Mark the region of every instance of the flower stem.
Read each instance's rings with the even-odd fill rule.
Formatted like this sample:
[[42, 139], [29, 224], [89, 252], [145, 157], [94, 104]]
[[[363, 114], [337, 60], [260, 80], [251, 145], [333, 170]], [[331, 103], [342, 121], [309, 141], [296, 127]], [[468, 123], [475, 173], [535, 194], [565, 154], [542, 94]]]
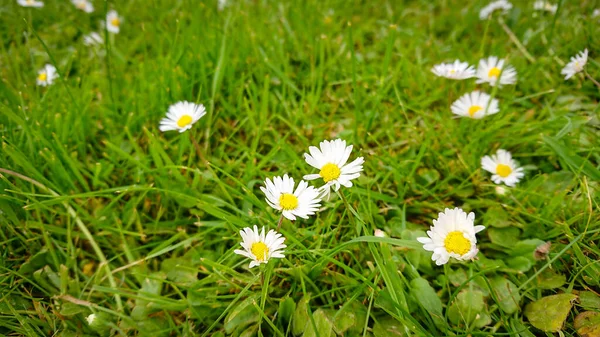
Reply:
[[591, 76], [584, 68], [584, 72], [585, 76], [589, 79], [600, 89], [600, 83], [592, 77]]
[[279, 232], [280, 229], [284, 218], [283, 213], [280, 217], [279, 221], [278, 219], [277, 231]]
[[506, 24], [502, 18], [498, 18], [499, 23], [503, 29], [507, 34], [512, 41], [526, 58], [532, 63], [536, 62], [535, 61], [535, 58], [529, 53], [516, 36], [512, 31]]
[[195, 137], [194, 138], [194, 134], [191, 130], [190, 132], [190, 139], [196, 151], [196, 153], [201, 162], [205, 165], [208, 163], [204, 157], [202, 150], [199, 145]]

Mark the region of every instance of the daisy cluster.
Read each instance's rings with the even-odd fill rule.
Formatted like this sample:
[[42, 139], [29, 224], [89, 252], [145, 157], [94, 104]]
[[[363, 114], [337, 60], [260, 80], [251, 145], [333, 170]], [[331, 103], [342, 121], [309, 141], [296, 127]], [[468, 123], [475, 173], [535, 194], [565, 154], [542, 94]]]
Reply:
[[[319, 147], [311, 146], [304, 155], [306, 163], [320, 172], [304, 175], [297, 185], [294, 179], [287, 174], [266, 179], [260, 190], [265, 194], [266, 203], [281, 214], [278, 229], [284, 218], [294, 221], [299, 217], [305, 219], [319, 211], [322, 199], [329, 199], [332, 188], [336, 192], [343, 186], [349, 188], [353, 186], [352, 180], [358, 178], [363, 170], [364, 157], [360, 157], [348, 163], [353, 147], [352, 145], [347, 146], [345, 140], [338, 139], [330, 141], [325, 140], [320, 143]], [[270, 258], [284, 258], [283, 252], [285, 237], [273, 230], [269, 230], [265, 235], [265, 226], [260, 231], [256, 225], [252, 228], [246, 227], [239, 232], [242, 238], [241, 246], [244, 250], [234, 250], [236, 254], [242, 255], [251, 259], [250, 268], [268, 262]], [[159, 126], [160, 131], [177, 131], [181, 133], [191, 129], [194, 124], [207, 113], [203, 105], [184, 101], [173, 104], [169, 107], [165, 118], [160, 121]], [[324, 182], [320, 187], [310, 186], [306, 180], [311, 181], [316, 180]]]
[[[422, 243], [425, 250], [433, 252], [432, 258], [438, 266], [447, 263], [451, 257], [458, 260], [469, 260], [474, 258], [478, 251], [476, 245], [477, 241], [475, 234], [483, 230], [483, 226], [474, 226], [475, 213], [468, 214], [459, 208], [455, 208], [439, 213], [438, 219], [433, 221], [433, 225], [427, 233], [427, 237], [421, 237], [417, 240]], [[476, 69], [467, 62], [456, 60], [451, 63], [435, 64], [431, 70], [436, 76], [456, 80], [462, 80], [476, 78], [476, 84], [488, 84], [499, 88], [503, 86], [517, 84], [517, 71], [504, 60], [493, 55], [480, 60]], [[481, 157], [481, 168], [491, 174], [491, 180], [496, 184], [504, 184], [509, 187], [514, 187], [525, 175], [524, 170], [512, 157], [511, 153], [503, 149], [498, 149], [495, 155]], [[500, 112], [499, 101], [482, 90], [475, 90], [460, 97], [450, 107], [451, 112], [459, 117], [464, 117], [474, 119], [480, 119]], [[571, 58], [569, 63], [562, 69], [561, 74], [565, 76], [565, 80], [572, 78], [576, 74], [582, 72], [587, 62], [588, 52], [587, 49]], [[479, 12], [480, 19], [485, 20], [490, 18], [494, 12], [500, 11], [504, 14], [508, 13], [514, 6], [508, 0], [498, 0], [490, 3]], [[533, 9], [549, 11], [553, 13], [557, 12], [557, 6], [545, 1], [536, 1]]]

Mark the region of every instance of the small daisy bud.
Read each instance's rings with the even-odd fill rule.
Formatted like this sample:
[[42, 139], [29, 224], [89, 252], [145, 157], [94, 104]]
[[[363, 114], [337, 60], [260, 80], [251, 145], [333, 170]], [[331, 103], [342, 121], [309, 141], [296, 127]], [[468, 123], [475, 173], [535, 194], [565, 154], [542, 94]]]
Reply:
[[495, 187], [495, 191], [498, 195], [502, 195], [501, 196], [506, 194], [507, 192], [507, 188], [506, 188], [502, 186], [497, 186]]
[[379, 229], [376, 229], [374, 232], [374, 236], [383, 238], [386, 237], [386, 233], [383, 231]]
[[111, 329], [109, 324], [111, 323], [110, 315], [106, 313], [102, 312], [98, 312], [91, 314], [85, 318], [87, 322], [89, 327], [95, 332], [102, 336], [108, 335]]

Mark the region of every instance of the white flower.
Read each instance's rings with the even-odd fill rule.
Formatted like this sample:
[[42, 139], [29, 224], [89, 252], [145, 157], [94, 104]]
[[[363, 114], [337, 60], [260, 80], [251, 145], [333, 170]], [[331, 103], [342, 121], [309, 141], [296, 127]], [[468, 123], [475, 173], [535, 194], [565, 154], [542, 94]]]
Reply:
[[46, 64], [43, 68], [38, 71], [38, 75], [36, 81], [37, 85], [42, 86], [47, 86], [53, 84], [54, 80], [59, 77], [55, 67], [54, 66], [50, 64]]
[[331, 141], [322, 141], [319, 145], [320, 149], [314, 146], [309, 147], [310, 154], [304, 153], [306, 163], [321, 171], [317, 174], [308, 174], [303, 177], [307, 180], [313, 180], [323, 178], [325, 185], [322, 187], [324, 195], [328, 195], [332, 186], [335, 191], [339, 190], [341, 184], [346, 187], [352, 187], [352, 180], [358, 178], [363, 168], [364, 158], [360, 157], [346, 165], [352, 150], [353, 146], [346, 146], [346, 141], [339, 139]]
[[256, 225], [254, 225], [252, 229], [247, 227], [240, 231], [240, 234], [243, 240], [240, 244], [245, 250], [234, 250], [234, 253], [250, 258], [252, 260], [248, 268], [252, 268], [262, 263], [267, 263], [270, 258], [284, 258], [283, 252], [282, 250], [288, 246], [282, 243], [286, 240], [282, 235], [271, 229], [265, 236], [263, 227], [260, 234]]
[[112, 33], [119, 33], [122, 19], [120, 18], [118, 14], [115, 10], [112, 10], [107, 13], [106, 20], [106, 26], [108, 31]]
[[558, 6], [557, 4], [553, 4], [549, 2], [541, 0], [537, 0], [539, 1], [535, 1], [533, 6], [535, 10], [546, 11], [553, 13], [556, 13]]
[[499, 111], [498, 100], [483, 92], [473, 91], [473, 92], [465, 94], [458, 99], [452, 104], [451, 109], [452, 113], [462, 117], [467, 117], [475, 119], [480, 119], [485, 116], [495, 114]]
[[495, 155], [489, 156], [484, 156], [481, 160], [481, 164], [483, 169], [491, 173], [492, 173], [492, 181], [497, 184], [503, 183], [510, 187], [514, 187], [524, 175], [523, 168], [519, 167], [517, 162], [512, 159], [511, 153], [500, 148]]
[[476, 244], [477, 240], [475, 234], [486, 228], [483, 226], [474, 226], [474, 222], [475, 216], [473, 212], [468, 214], [459, 208], [451, 209], [446, 208], [444, 212], [439, 214], [438, 219], [433, 221], [433, 225], [427, 233], [428, 237], [420, 237], [416, 239], [420, 242], [424, 244], [423, 248], [428, 251], [433, 251], [432, 259], [438, 265], [442, 265], [448, 262], [450, 257], [460, 260], [470, 260], [474, 258], [478, 252]]
[[96, 314], [91, 314], [85, 318], [88, 323], [88, 325], [90, 325], [94, 322], [96, 318]]
[[594, 9], [593, 13], [592, 11], [592, 16], [593, 18], [600, 17], [600, 8], [596, 8], [598, 9]]
[[30, 0], [17, 0], [17, 2], [20, 6], [27, 7], [32, 7], [39, 8], [44, 6], [44, 4], [42, 1]]
[[501, 85], [516, 83], [517, 77], [517, 72], [512, 66], [508, 65], [505, 66], [505, 60], [499, 60], [496, 56], [491, 56], [486, 59], [481, 59], [479, 62], [476, 75], [478, 79], [475, 83], [483, 83], [488, 82], [492, 87], [499, 83]]
[[294, 179], [285, 174], [283, 177], [274, 177], [272, 182], [268, 177], [265, 182], [265, 187], [260, 187], [266, 197], [267, 203], [276, 210], [282, 211], [282, 215], [290, 220], [295, 220], [296, 216], [307, 219], [309, 215], [314, 215], [320, 206], [319, 202], [321, 201], [319, 196], [320, 192], [312, 186], [308, 186], [307, 181], [301, 181], [294, 192]]
[[509, 1], [503, 0], [498, 0], [490, 3], [486, 6], [480, 10], [479, 16], [481, 20], [484, 20], [489, 18], [489, 17], [494, 11], [502, 9], [505, 15], [511, 8], [512, 10], [513, 5]]
[[505, 195], [508, 191], [508, 189], [502, 186], [499, 185], [495, 187], [495, 193], [501, 196]]
[[442, 63], [434, 66], [431, 70], [434, 74], [440, 77], [446, 77], [446, 78], [459, 80], [471, 78], [475, 76], [475, 69], [466, 62], [462, 62], [459, 60], [455, 60], [454, 63]]
[[94, 8], [91, 2], [87, 0], [71, 0], [72, 4], [79, 9], [87, 13], [92, 13], [94, 10]]
[[161, 132], [177, 130], [181, 133], [191, 128], [193, 124], [206, 114], [205, 107], [201, 104], [198, 105], [187, 101], [183, 101], [174, 104], [169, 107], [166, 118], [163, 118], [160, 122], [159, 128]]
[[88, 34], [83, 37], [83, 41], [84, 45], [89, 46], [99, 45], [104, 43], [104, 41], [101, 35], [95, 32], [91, 32], [93, 33]]
[[587, 62], [588, 56], [588, 51], [586, 48], [585, 50], [574, 56], [570, 58], [570, 62], [561, 70], [561, 74], [565, 76], [565, 81], [572, 77], [577, 73], [582, 71]]
[[226, 6], [228, 5], [228, 1], [226, 0], [218, 0], [217, 3], [217, 7], [218, 11], [223, 11]]

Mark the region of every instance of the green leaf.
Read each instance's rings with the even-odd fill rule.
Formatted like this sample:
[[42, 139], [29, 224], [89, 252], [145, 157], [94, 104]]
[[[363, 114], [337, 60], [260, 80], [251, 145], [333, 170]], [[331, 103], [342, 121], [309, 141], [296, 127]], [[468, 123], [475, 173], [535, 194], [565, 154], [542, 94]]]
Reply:
[[501, 310], [509, 314], [516, 312], [518, 310], [521, 297], [519, 293], [518, 289], [515, 284], [508, 280], [502, 277], [498, 276], [490, 280], [490, 283], [498, 304]]
[[465, 324], [469, 325], [477, 319], [479, 314], [483, 312], [485, 308], [482, 292], [477, 290], [465, 290], [460, 292], [452, 303], [448, 310], [448, 317], [454, 325]]
[[557, 273], [552, 270], [548, 268], [538, 275], [537, 280], [537, 286], [541, 289], [553, 289], [561, 287], [566, 281], [566, 276], [562, 274]]
[[251, 296], [238, 304], [231, 310], [224, 320], [225, 330], [227, 334], [230, 334], [237, 329], [241, 329], [246, 326], [259, 321], [259, 314], [256, 310], [252, 303], [256, 301], [257, 296]]
[[23, 275], [28, 275], [37, 270], [45, 266], [50, 263], [50, 257], [46, 249], [43, 249], [38, 252], [29, 258], [26, 262], [21, 265], [19, 269], [19, 273]]
[[579, 300], [580, 306], [586, 309], [600, 309], [600, 296], [599, 296], [594, 293], [590, 291], [583, 291], [579, 293]]
[[530, 270], [533, 266], [533, 262], [529, 259], [525, 257], [521, 256], [517, 256], [509, 259], [508, 258], [506, 262], [508, 267], [518, 272], [523, 273], [524, 273]]
[[302, 337], [330, 337], [334, 336], [333, 325], [332, 321], [330, 321], [323, 309], [318, 309], [313, 315], [314, 323], [314, 327], [312, 322], [308, 321], [306, 326], [306, 330]]
[[445, 326], [445, 322], [443, 314], [443, 309], [441, 300], [433, 288], [426, 279], [419, 277], [410, 281], [410, 292], [416, 302], [420, 304], [430, 315], [437, 326], [441, 328]]
[[541, 330], [548, 332], [556, 332], [562, 329], [562, 327], [573, 305], [573, 301], [577, 299], [577, 296], [573, 294], [559, 294], [550, 296], [544, 297], [534, 302], [528, 304], [525, 309], [525, 315], [533, 326]]
[[335, 333], [339, 335], [344, 335], [345, 332], [356, 325], [356, 314], [351, 310], [350, 306], [345, 306], [345, 307], [336, 312], [333, 310], [327, 310], [325, 311], [329, 318], [333, 323], [333, 328]]
[[503, 207], [499, 206], [492, 206], [487, 210], [483, 216], [483, 221], [486, 228], [490, 229], [493, 227], [499, 228], [503, 228], [508, 227], [512, 225], [512, 223], [508, 214]]
[[402, 326], [402, 324], [395, 319], [388, 316], [381, 319], [378, 319], [373, 327], [372, 333], [376, 337], [396, 337], [407, 336], [406, 332], [406, 328]]
[[308, 303], [311, 297], [305, 296], [299, 301], [293, 316], [292, 325], [292, 332], [294, 335], [298, 335], [302, 334], [305, 330], [308, 320], [309, 322], [308, 307]]
[[198, 279], [197, 274], [198, 274], [198, 270], [189, 260], [181, 258], [170, 258], [165, 260], [161, 264], [161, 271], [165, 272], [167, 276], [167, 279], [184, 286], [188, 286], [199, 280]]
[[518, 241], [520, 235], [520, 231], [517, 227], [496, 228], [492, 227], [487, 230], [487, 233], [489, 237], [491, 242], [500, 246], [508, 248], [513, 247]]
[[87, 308], [86, 307], [69, 302], [65, 302], [61, 304], [60, 314], [63, 316], [72, 316], [85, 312], [89, 312]]
[[277, 315], [278, 320], [284, 324], [285, 324], [289, 323], [296, 308], [296, 304], [293, 299], [288, 296], [286, 296], [286, 298], [280, 302], [279, 307], [279, 309]]

